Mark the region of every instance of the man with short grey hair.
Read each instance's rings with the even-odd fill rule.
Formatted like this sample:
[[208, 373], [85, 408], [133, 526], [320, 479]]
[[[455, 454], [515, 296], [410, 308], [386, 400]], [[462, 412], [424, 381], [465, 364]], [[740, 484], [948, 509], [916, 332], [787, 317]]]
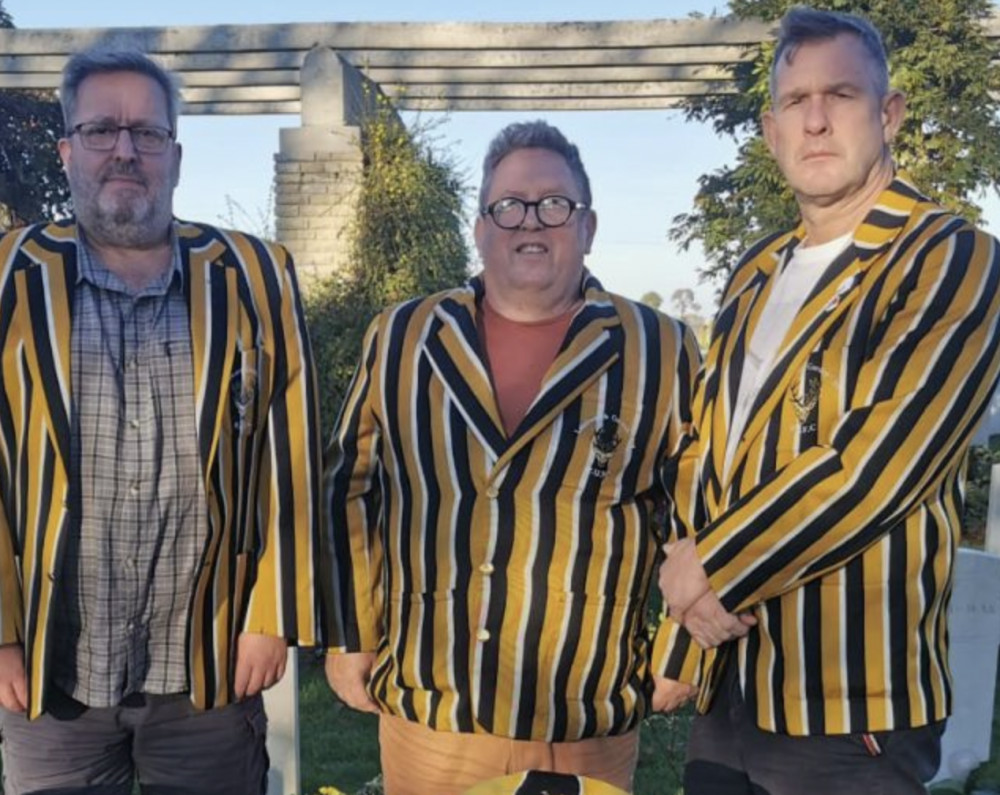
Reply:
[[0, 693], [4, 791], [9, 795], [35, 792], [130, 794], [137, 778], [143, 792], [245, 795], [266, 791], [265, 719], [260, 693], [283, 676], [288, 644], [314, 644], [322, 633], [313, 562], [322, 558], [317, 524], [319, 443], [313, 365], [291, 259], [284, 249], [243, 234], [174, 220], [172, 204], [182, 153], [176, 138], [179, 97], [174, 78], [143, 53], [98, 49], [74, 55], [65, 66], [61, 95], [66, 127], [58, 147], [69, 181], [76, 219], [15, 230], [0, 239], [0, 351], [4, 367], [0, 393]]
[[385, 309], [370, 326], [359, 366], [329, 446], [324, 498], [325, 519], [335, 547], [336, 629], [326, 668], [331, 687], [353, 708], [380, 713], [381, 756], [386, 795], [458, 795], [479, 782], [526, 769], [589, 776], [631, 792], [640, 722], [651, 710], [673, 708], [683, 699], [660, 691], [660, 666], [646, 635], [645, 612], [660, 536], [655, 527], [656, 509], [670, 497], [660, 476], [688, 421], [689, 397], [699, 358], [693, 335], [683, 325], [645, 306], [607, 292], [583, 265], [597, 228], [589, 184], [578, 150], [557, 129], [539, 121], [508, 126], [494, 140], [485, 159], [480, 211], [474, 232], [484, 271], [466, 286]]
[[929, 200], [893, 162], [890, 146], [904, 118], [905, 98], [889, 87], [886, 56], [877, 31], [861, 17], [796, 6], [782, 20], [771, 79], [771, 105], [762, 116], [764, 138], [798, 204], [802, 222], [794, 230], [765, 237], [742, 257], [724, 290], [695, 404], [692, 433], [679, 470], [698, 474], [676, 493], [697, 499], [677, 511], [691, 520], [682, 539], [668, 546], [660, 581], [675, 627], [669, 645], [669, 675], [701, 686], [684, 782], [686, 794], [853, 795], [865, 792], [920, 795], [938, 767], [941, 734], [951, 707], [946, 611], [960, 526], [965, 454], [1000, 373], [1000, 255], [996, 240]]

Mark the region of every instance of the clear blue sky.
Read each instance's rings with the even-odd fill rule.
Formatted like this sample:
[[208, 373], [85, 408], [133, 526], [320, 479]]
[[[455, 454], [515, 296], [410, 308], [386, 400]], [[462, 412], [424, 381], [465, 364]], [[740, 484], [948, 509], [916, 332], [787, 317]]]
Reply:
[[[636, 298], [649, 289], [659, 292], [667, 301], [677, 287], [694, 287], [706, 312], [713, 301], [713, 287], [698, 284], [696, 273], [702, 252], [681, 253], [666, 237], [672, 216], [690, 209], [699, 175], [733, 159], [735, 147], [729, 140], [719, 140], [708, 126], [684, 121], [680, 111], [518, 113], [451, 113], [436, 132], [477, 186], [479, 165], [489, 139], [507, 122], [542, 115], [578, 144], [591, 177], [599, 227], [589, 265], [608, 288]], [[396, 0], [269, 0], [249, 3], [230, 0], [173, 0], [161, 3], [128, 3], [117, 0], [4, 0], [3, 4], [19, 28], [189, 25], [345, 21], [524, 21], [683, 18], [693, 12], [726, 13], [723, 0], [617, 0], [578, 0], [572, 3], [507, 0], [502, 3], [447, 0], [418, 4]], [[228, 221], [227, 197], [233, 197], [255, 218], [267, 204], [279, 128], [298, 126], [297, 116], [265, 116], [257, 117], [183, 117], [178, 135], [184, 146], [183, 170], [174, 208], [179, 216], [215, 223]], [[987, 215], [995, 232], [1000, 208], [991, 200]]]

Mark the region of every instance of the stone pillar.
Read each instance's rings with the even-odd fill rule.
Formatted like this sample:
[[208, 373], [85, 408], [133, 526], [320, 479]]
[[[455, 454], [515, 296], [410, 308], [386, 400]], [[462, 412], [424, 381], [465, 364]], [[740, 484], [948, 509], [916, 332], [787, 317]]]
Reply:
[[347, 263], [348, 245], [347, 233], [353, 214], [354, 198], [362, 173], [362, 155], [360, 149], [360, 121], [374, 100], [376, 89], [352, 66], [327, 47], [316, 47], [307, 54], [301, 71], [302, 127], [280, 130], [280, 151], [275, 157], [275, 199], [276, 237], [293, 253], [300, 278], [304, 282], [342, 270]]

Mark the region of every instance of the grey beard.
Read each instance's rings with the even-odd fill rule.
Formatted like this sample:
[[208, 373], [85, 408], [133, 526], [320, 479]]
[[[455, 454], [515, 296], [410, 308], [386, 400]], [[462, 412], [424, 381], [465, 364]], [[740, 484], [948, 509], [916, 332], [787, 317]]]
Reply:
[[77, 212], [78, 219], [89, 236], [97, 242], [116, 247], [141, 249], [160, 244], [167, 235], [172, 217], [169, 208], [158, 208], [151, 202], [145, 201], [138, 204], [124, 205], [107, 211], [99, 206], [92, 206], [89, 211]]

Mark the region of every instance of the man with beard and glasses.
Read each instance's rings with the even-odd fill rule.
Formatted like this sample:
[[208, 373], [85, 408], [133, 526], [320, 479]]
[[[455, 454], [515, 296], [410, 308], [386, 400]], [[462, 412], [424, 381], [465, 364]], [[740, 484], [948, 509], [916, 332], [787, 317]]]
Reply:
[[262, 794], [266, 785], [265, 719], [260, 693], [282, 677], [288, 645], [316, 643], [320, 621], [312, 565], [321, 558], [316, 524], [319, 447], [314, 371], [291, 258], [283, 248], [239, 233], [173, 219], [172, 201], [182, 156], [176, 137], [179, 97], [174, 78], [139, 52], [99, 49], [74, 55], [65, 66], [60, 94], [67, 131], [58, 148], [69, 180], [76, 220], [26, 227], [0, 239], [0, 693], [4, 791], [10, 795], [33, 792], [131, 793], [136, 777], [144, 792]]

